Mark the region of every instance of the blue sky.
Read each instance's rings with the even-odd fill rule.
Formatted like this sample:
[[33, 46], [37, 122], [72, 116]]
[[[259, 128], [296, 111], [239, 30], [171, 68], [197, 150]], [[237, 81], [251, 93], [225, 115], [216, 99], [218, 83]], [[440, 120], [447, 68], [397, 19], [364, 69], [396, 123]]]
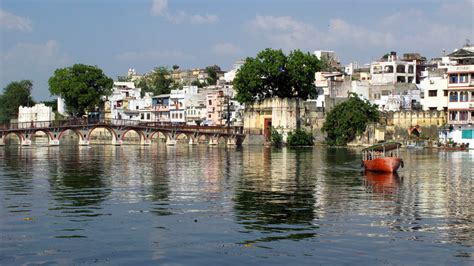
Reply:
[[421, 0], [417, 1], [401, 0], [332, 0], [315, 1], [304, 0], [81, 0], [1, 0], [0, 6], [0, 88], [12, 81], [30, 78], [34, 82], [33, 97], [37, 100], [46, 100], [51, 98], [48, 88], [47, 81], [55, 69], [81, 63], [100, 66], [112, 79], [124, 74], [131, 66], [142, 74], [158, 66], [171, 66], [176, 64], [184, 68], [204, 67], [215, 64], [228, 71], [236, 60], [250, 56], [267, 47], [286, 50], [299, 49], [306, 51], [323, 50], [335, 50], [343, 63], [356, 61], [364, 65], [390, 51], [396, 51], [400, 54], [408, 52], [418, 52], [429, 58], [441, 56], [444, 48], [447, 52], [460, 47], [469, 39], [474, 45], [474, 0]]

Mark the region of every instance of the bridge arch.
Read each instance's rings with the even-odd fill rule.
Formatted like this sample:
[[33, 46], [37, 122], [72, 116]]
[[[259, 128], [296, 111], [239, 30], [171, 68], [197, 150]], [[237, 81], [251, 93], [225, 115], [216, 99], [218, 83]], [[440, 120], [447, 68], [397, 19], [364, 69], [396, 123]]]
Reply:
[[128, 128], [124, 130], [126, 131], [121, 132], [117, 132], [117, 138], [122, 141], [125, 141], [125, 136], [126, 138], [127, 133], [132, 132], [136, 132], [139, 137], [139, 141], [140, 143], [145, 140], [147, 139], [147, 135], [142, 131], [138, 129]]
[[8, 136], [12, 134], [16, 136], [17, 136], [19, 143], [18, 143], [20, 146], [25, 139], [25, 136], [20, 132], [16, 132], [12, 131], [10, 132], [6, 132], [2, 137], [3, 141], [5, 141], [7, 137]]
[[163, 131], [159, 130], [158, 131], [154, 131], [149, 134], [149, 139], [151, 140], [155, 137], [160, 137], [160, 134], [164, 137], [165, 141], [168, 137], [168, 132]]
[[[66, 132], [70, 131], [74, 133], [78, 136], [79, 139], [83, 139], [84, 138], [82, 134], [78, 130], [71, 128], [65, 128], [58, 133], [60, 134], [57, 134], [57, 139], [60, 140], [64, 136]], [[53, 136], [54, 138], [54, 133]]]
[[85, 132], [81, 132], [84, 136], [83, 140], [85, 140], [89, 141], [92, 134], [94, 130], [104, 128], [102, 129], [106, 129], [112, 136], [112, 144], [114, 144], [121, 138], [119, 138], [117, 133], [112, 127], [105, 125], [99, 125], [91, 128]]

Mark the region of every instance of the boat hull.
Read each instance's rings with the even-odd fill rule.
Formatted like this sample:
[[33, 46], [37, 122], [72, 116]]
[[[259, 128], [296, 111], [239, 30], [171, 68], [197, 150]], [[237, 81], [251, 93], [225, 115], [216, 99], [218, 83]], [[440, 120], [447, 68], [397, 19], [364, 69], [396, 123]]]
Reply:
[[364, 168], [364, 169], [368, 171], [393, 173], [397, 171], [401, 165], [402, 164], [402, 160], [401, 158], [393, 157], [384, 157], [382, 158], [378, 158], [371, 160], [367, 160], [363, 162]]

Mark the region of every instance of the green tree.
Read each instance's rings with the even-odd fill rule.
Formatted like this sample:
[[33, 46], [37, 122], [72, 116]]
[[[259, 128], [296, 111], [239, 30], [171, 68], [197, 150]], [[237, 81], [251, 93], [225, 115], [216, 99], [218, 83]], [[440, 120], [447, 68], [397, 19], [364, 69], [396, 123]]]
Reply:
[[165, 94], [169, 94], [176, 84], [171, 79], [169, 70], [165, 67], [160, 66], [153, 69], [154, 70], [143, 77], [137, 82], [136, 86], [142, 89], [142, 93], [151, 92], [155, 95]]
[[18, 110], [19, 106], [27, 106], [29, 107], [35, 104], [31, 96], [32, 86], [33, 88], [32, 81], [28, 80], [23, 80], [19, 81], [15, 81], [8, 84], [3, 90], [3, 94], [0, 95], [0, 122], [5, 123], [14, 118], [18, 118]]
[[286, 98], [294, 98], [307, 99], [310, 97], [317, 97], [316, 88], [314, 82], [314, 73], [321, 69], [321, 62], [314, 55], [297, 50], [292, 51], [287, 57], [282, 50], [275, 50], [267, 48], [257, 54], [256, 58], [247, 58], [234, 79], [234, 87], [237, 93], [236, 98], [239, 102], [247, 104], [273, 97]]
[[370, 122], [377, 122], [379, 118], [379, 113], [377, 109], [377, 106], [361, 99], [355, 94], [351, 94], [349, 100], [341, 103], [337, 105], [329, 112], [323, 125], [322, 130], [327, 133], [327, 142], [331, 145], [345, 145], [349, 142], [354, 140], [356, 136], [361, 135], [366, 129], [367, 124]]
[[205, 68], [205, 70], [207, 74], [208, 75], [207, 80], [208, 85], [216, 85], [218, 78], [218, 72], [222, 71], [221, 70], [221, 68], [219, 66], [215, 65], [211, 66], [209, 66]]
[[94, 111], [101, 103], [101, 96], [110, 95], [113, 84], [113, 80], [105, 75], [101, 69], [96, 66], [93, 66], [81, 64], [75, 64], [71, 67], [56, 69], [52, 77], [50, 77], [48, 81], [51, 94], [60, 96], [64, 99], [68, 113], [75, 117], [83, 116], [87, 111]]

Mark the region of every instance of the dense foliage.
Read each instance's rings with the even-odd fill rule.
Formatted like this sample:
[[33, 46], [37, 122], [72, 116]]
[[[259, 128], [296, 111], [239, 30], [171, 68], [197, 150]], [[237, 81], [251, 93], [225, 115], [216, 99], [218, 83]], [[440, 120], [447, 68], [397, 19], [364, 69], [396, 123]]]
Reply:
[[216, 85], [218, 78], [218, 72], [222, 71], [221, 70], [220, 66], [214, 65], [213, 66], [209, 66], [205, 68], [205, 70], [207, 74], [207, 79], [206, 81], [208, 85]]
[[287, 141], [288, 146], [313, 146], [314, 142], [312, 134], [305, 131], [301, 129], [297, 129], [292, 132], [289, 132], [288, 136]]
[[366, 129], [367, 124], [370, 122], [377, 122], [379, 118], [379, 113], [377, 109], [377, 106], [370, 103], [359, 98], [356, 94], [352, 94], [348, 101], [343, 102], [335, 106], [328, 114], [325, 122], [322, 128], [323, 131], [327, 133], [327, 143], [331, 145], [345, 145], [349, 142], [354, 140], [357, 135], [361, 135]]
[[51, 94], [60, 96], [64, 99], [68, 113], [75, 117], [83, 116], [87, 111], [94, 111], [101, 104], [101, 96], [109, 95], [112, 92], [113, 80], [105, 75], [101, 69], [96, 66], [93, 66], [81, 64], [76, 64], [71, 67], [56, 69], [52, 77], [50, 77], [48, 82], [49, 84]]
[[140, 79], [136, 84], [137, 87], [142, 89], [142, 93], [149, 92], [153, 93], [153, 95], [168, 94], [172, 91], [171, 90], [177, 88], [170, 76], [170, 72], [167, 68], [163, 67], [156, 67], [153, 71], [149, 73]]
[[278, 146], [282, 145], [283, 141], [283, 136], [273, 127], [272, 126], [270, 130], [271, 136], [271, 140], [273, 145]]
[[23, 80], [21, 81], [15, 81], [10, 83], [4, 88], [3, 92], [0, 96], [0, 123], [4, 123], [9, 122], [10, 119], [18, 118], [18, 110], [19, 106], [27, 106], [29, 107], [35, 104], [31, 96], [32, 86], [32, 82], [29, 80]]
[[316, 88], [314, 82], [315, 76], [313, 74], [321, 69], [321, 63], [315, 55], [297, 50], [292, 51], [288, 56], [284, 54], [282, 50], [275, 50], [267, 48], [257, 54], [256, 58], [249, 57], [238, 71], [233, 83], [236, 91], [236, 99], [242, 103], [251, 103], [273, 97], [286, 98], [296, 98], [307, 99], [310, 97], [317, 98]]

